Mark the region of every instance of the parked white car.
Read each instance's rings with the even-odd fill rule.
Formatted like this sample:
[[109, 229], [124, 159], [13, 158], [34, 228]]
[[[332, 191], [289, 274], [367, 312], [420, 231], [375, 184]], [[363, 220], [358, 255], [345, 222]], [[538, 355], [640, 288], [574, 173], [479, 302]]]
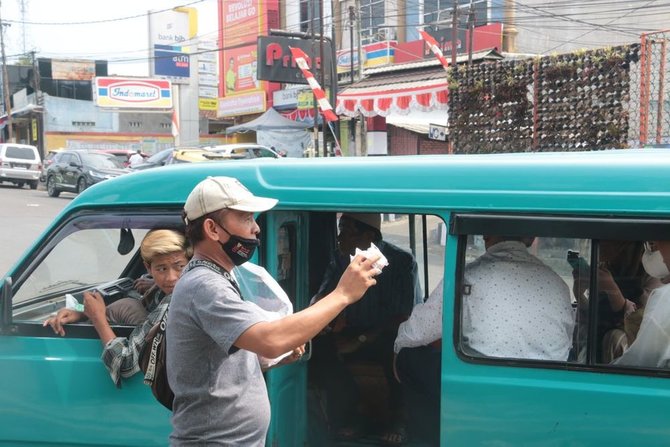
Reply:
[[27, 184], [33, 189], [37, 188], [39, 179], [41, 172], [41, 158], [36, 146], [7, 143], [5, 144], [0, 144], [0, 182], [9, 182], [13, 183], [20, 188]]

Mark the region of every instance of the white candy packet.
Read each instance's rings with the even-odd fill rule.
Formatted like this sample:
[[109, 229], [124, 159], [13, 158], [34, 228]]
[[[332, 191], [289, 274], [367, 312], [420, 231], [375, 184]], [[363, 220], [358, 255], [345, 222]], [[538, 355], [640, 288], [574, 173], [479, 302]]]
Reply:
[[65, 306], [67, 309], [71, 309], [79, 312], [83, 312], [84, 310], [84, 305], [78, 302], [76, 298], [73, 295], [69, 294], [65, 294]]
[[374, 243], [371, 243], [371, 246], [365, 250], [361, 250], [357, 247], [353, 256], [350, 256], [350, 261], [352, 261], [356, 256], [360, 254], [367, 258], [370, 258], [376, 256], [380, 256], [380, 258], [372, 265], [381, 271], [385, 267], [389, 264], [388, 260]]

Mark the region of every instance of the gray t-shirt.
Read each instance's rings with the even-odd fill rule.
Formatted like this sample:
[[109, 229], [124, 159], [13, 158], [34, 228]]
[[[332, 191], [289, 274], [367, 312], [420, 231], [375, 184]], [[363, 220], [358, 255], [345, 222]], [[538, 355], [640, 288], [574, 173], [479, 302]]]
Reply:
[[256, 323], [266, 320], [255, 305], [242, 300], [234, 287], [221, 275], [207, 267], [197, 267], [184, 273], [175, 287], [169, 309], [167, 325], [167, 363], [168, 379], [175, 396], [172, 419], [173, 432], [170, 436], [170, 445], [177, 446], [233, 445], [264, 446], [270, 419], [270, 407], [266, 387], [257, 356], [251, 352], [234, 347], [234, 343], [242, 333]]

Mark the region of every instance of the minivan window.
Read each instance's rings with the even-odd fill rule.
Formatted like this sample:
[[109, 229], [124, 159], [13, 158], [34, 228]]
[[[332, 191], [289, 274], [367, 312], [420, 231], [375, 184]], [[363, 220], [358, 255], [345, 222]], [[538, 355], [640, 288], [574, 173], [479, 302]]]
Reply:
[[[643, 368], [670, 373], [670, 365], [662, 363], [667, 347], [668, 333], [659, 322], [664, 320], [655, 304], [661, 301], [663, 282], [647, 273], [643, 261], [647, 241], [664, 240], [664, 221], [578, 218], [566, 226], [564, 217], [496, 216], [456, 216], [451, 230], [459, 234], [459, 255], [457, 289], [458, 332], [457, 347], [466, 359], [504, 360], [504, 364], [543, 363], [549, 368], [553, 362], [604, 368], [609, 371], [630, 372]], [[463, 231], [488, 226], [489, 235]], [[492, 236], [507, 231], [514, 236]]]
[[38, 157], [34, 149], [30, 148], [14, 146], [8, 146], [5, 153], [7, 158], [21, 159], [28, 160], [34, 160]]
[[[58, 308], [64, 306], [65, 294], [74, 294], [126, 276], [132, 271], [135, 277], [144, 271], [139, 254], [139, 243], [150, 229], [159, 227], [166, 228], [177, 228], [181, 225], [177, 212], [173, 215], [131, 215], [121, 213], [113, 214], [83, 215], [72, 220], [54, 235], [41, 252], [47, 255], [35, 261], [16, 278], [13, 294], [14, 317], [26, 321], [39, 321], [47, 316], [26, 309], [43, 308], [48, 303]], [[130, 250], [121, 249], [122, 245]]]

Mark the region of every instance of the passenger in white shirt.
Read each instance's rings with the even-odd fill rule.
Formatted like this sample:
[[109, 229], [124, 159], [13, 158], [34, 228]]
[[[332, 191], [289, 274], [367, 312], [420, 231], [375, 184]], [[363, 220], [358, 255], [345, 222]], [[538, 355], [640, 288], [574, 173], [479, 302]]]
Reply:
[[[670, 283], [652, 291], [647, 302], [639, 331], [635, 340], [627, 350], [614, 363], [620, 365], [627, 365], [645, 367], [670, 368]], [[654, 241], [646, 244], [642, 262], [646, 272], [651, 276], [667, 282], [670, 277], [670, 271], [668, 267], [670, 263], [670, 241]]]
[[[527, 251], [534, 238], [527, 238], [522, 241], [494, 236], [484, 236], [486, 253], [465, 267], [462, 303], [462, 345], [467, 354], [490, 357], [566, 361], [571, 348], [574, 323], [570, 291], [566, 283], [551, 269]], [[412, 417], [409, 427], [412, 439], [417, 433], [427, 435], [426, 442], [439, 442], [439, 411], [443, 286], [441, 282], [425, 302], [415, 306], [409, 319], [400, 325], [394, 347], [397, 356], [394, 364], [396, 377], [405, 387], [409, 412]]]
[[[571, 347], [574, 322], [570, 292], [566, 283], [550, 268], [537, 258], [529, 253], [526, 247], [532, 244], [532, 238], [526, 238], [523, 242], [495, 236], [484, 236], [486, 253], [465, 267], [462, 306], [462, 332], [464, 348], [471, 354], [492, 357], [566, 361]], [[415, 306], [409, 319], [400, 325], [394, 348], [397, 354], [402, 348], [429, 345], [442, 337], [442, 284], [440, 284], [425, 303]]]
[[144, 158], [141, 154], [141, 150], [138, 149], [136, 153], [132, 155], [129, 159], [129, 165], [130, 167], [134, 167], [143, 163], [144, 163]]
[[465, 272], [462, 302], [462, 341], [465, 350], [474, 355], [504, 358], [566, 361], [570, 352], [575, 322], [569, 287], [562, 278], [540, 260], [528, 252], [527, 247], [532, 244], [534, 238], [527, 238], [522, 241], [493, 236], [484, 236], [486, 253], [466, 267]]

